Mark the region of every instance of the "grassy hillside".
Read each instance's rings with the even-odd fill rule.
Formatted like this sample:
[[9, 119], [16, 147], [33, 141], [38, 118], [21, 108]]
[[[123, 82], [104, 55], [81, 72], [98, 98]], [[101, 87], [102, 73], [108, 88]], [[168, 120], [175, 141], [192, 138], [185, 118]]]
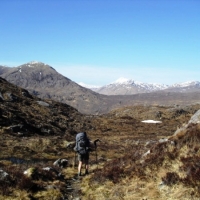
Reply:
[[[192, 116], [200, 109], [200, 105], [166, 107], [162, 106], [130, 106], [114, 110], [107, 114], [96, 116], [80, 114], [77, 110], [67, 105], [50, 100], [38, 98], [30, 94], [25, 90], [0, 79], [0, 157], [0, 199], [25, 199], [29, 200], [38, 199], [54, 199], [58, 200], [79, 198], [96, 200], [121, 199], [127, 200], [132, 199], [200, 199], [199, 180], [199, 171], [200, 127], [198, 123], [188, 123]], [[90, 158], [90, 174], [82, 177], [79, 181], [73, 179], [77, 173], [77, 157], [72, 149], [66, 147], [69, 143], [74, 141], [76, 133], [83, 130], [87, 132], [90, 139], [100, 138], [96, 151], [91, 152]], [[68, 160], [68, 166], [61, 168], [52, 164], [59, 158]], [[143, 123], [142, 120], [153, 120], [160, 121], [163, 123], [153, 124]]]

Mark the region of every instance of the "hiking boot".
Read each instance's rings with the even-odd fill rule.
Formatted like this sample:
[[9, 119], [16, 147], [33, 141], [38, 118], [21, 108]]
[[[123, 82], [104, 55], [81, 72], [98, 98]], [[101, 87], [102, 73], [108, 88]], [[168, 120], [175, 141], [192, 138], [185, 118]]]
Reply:
[[81, 172], [78, 172], [78, 177], [80, 177], [81, 176]]
[[85, 175], [88, 175], [89, 173], [87, 169], [85, 172]]

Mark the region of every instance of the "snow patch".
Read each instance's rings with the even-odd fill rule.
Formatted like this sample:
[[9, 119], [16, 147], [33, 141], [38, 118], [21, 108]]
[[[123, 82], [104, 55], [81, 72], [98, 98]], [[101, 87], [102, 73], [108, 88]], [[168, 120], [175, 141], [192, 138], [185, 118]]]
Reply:
[[91, 89], [96, 89], [101, 87], [102, 86], [90, 85], [86, 84], [82, 82], [77, 83], [83, 87]]
[[40, 64], [45, 65], [48, 65], [42, 62], [36, 61], [32, 61], [28, 63], [27, 63], [29, 67], [34, 67], [30, 65]]
[[163, 123], [161, 121], [149, 120], [145, 120], [140, 122], [147, 123]]
[[28, 63], [31, 64], [37, 64], [41, 62], [36, 61], [32, 61]]
[[110, 84], [130, 84], [135, 82], [133, 80], [122, 77], [118, 79], [112, 83]]

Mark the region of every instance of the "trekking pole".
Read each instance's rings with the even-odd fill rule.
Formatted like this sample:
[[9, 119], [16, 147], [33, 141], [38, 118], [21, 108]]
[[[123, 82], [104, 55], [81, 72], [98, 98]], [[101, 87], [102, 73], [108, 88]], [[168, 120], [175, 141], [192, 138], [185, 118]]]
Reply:
[[98, 139], [94, 141], [95, 148], [96, 162], [97, 168], [98, 170], [98, 166], [97, 155], [97, 142], [100, 142], [100, 140]]
[[98, 168], [97, 155], [97, 146], [95, 144], [95, 154], [96, 160], [97, 170]]
[[74, 169], [76, 166], [76, 153], [75, 151], [74, 160]]

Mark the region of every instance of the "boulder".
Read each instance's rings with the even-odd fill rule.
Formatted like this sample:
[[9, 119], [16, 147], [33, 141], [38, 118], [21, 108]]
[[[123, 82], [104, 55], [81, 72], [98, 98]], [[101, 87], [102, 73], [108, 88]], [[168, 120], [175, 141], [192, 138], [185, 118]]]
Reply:
[[160, 138], [158, 142], [161, 143], [167, 142], [170, 141], [166, 138], [161, 138], [161, 140]]
[[2, 180], [6, 179], [9, 175], [9, 174], [1, 169], [0, 170], [0, 180]]
[[55, 177], [60, 177], [61, 173], [58, 172], [55, 168], [51, 167], [44, 167], [46, 168], [42, 168], [42, 170], [50, 172], [52, 172], [57, 176]]
[[149, 149], [147, 152], [142, 155], [142, 157], [146, 157], [147, 155], [151, 153], [151, 151]]
[[17, 125], [13, 125], [8, 128], [10, 130], [15, 133], [20, 132], [20, 129], [21, 131], [24, 126], [23, 124], [19, 124]]
[[54, 132], [52, 130], [45, 128], [42, 127], [40, 131], [42, 132], [40, 133], [44, 133], [51, 134]]
[[67, 166], [68, 162], [68, 160], [66, 159], [62, 159], [60, 158], [54, 162], [53, 165], [59, 167], [63, 168]]
[[172, 140], [176, 140], [181, 138], [185, 136], [183, 135], [185, 135], [190, 124], [199, 124], [200, 122], [200, 110], [198, 110], [191, 118], [188, 123], [189, 124], [183, 124], [182, 126], [178, 127], [177, 128], [177, 129], [173, 135], [168, 139]]
[[32, 99], [33, 98], [29, 93], [27, 90], [23, 90], [25, 91], [22, 91], [22, 96], [27, 97]]
[[27, 177], [32, 178], [36, 175], [37, 169], [33, 167], [30, 168], [25, 171], [24, 172], [24, 173]]
[[194, 123], [200, 123], [200, 110], [199, 110], [190, 118], [192, 119], [190, 119], [188, 124], [192, 123], [196, 124]]
[[37, 101], [38, 104], [42, 106], [49, 107], [49, 104], [43, 101]]
[[17, 101], [18, 97], [13, 94], [9, 92], [7, 92], [6, 95], [8, 99], [9, 100], [13, 102]]

